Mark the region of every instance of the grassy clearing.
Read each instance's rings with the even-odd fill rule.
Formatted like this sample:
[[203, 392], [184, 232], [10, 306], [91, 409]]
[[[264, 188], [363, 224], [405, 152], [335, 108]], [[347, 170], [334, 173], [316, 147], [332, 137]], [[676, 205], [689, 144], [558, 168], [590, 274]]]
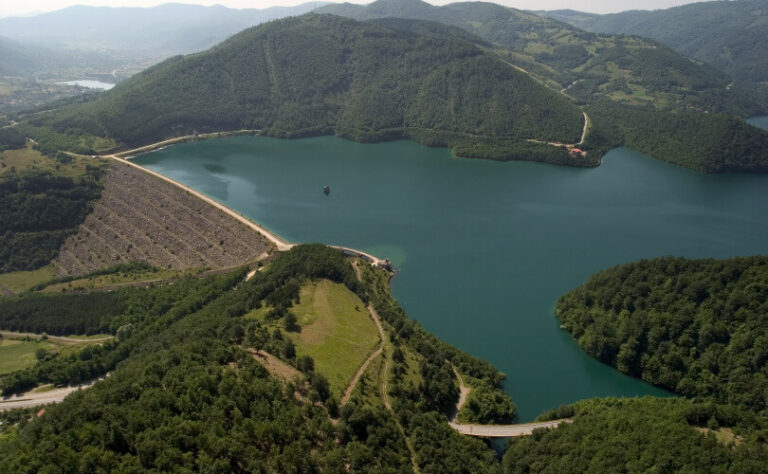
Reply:
[[55, 270], [52, 265], [49, 265], [33, 271], [20, 271], [0, 274], [0, 285], [14, 293], [18, 293], [26, 290], [34, 286], [50, 280], [56, 276]]
[[57, 340], [57, 336], [51, 336], [45, 340], [40, 336], [16, 336], [5, 333], [0, 340], [0, 375], [23, 369], [34, 365], [36, 361], [35, 351], [40, 348], [57, 353], [61, 356], [65, 356], [77, 353], [87, 346], [101, 343], [100, 339], [111, 337], [107, 334], [99, 334], [87, 336], [83, 335], [73, 335], [67, 336], [83, 340], [79, 342]]
[[744, 441], [740, 436], [735, 435], [732, 428], [720, 428], [713, 430], [708, 428], [698, 427], [695, 429], [697, 430], [706, 436], [709, 433], [713, 433], [715, 437], [718, 442], [724, 445], [729, 446], [733, 444], [737, 445]]
[[378, 332], [363, 302], [343, 285], [326, 280], [306, 284], [301, 290], [299, 303], [290, 309], [297, 316], [300, 332], [288, 334], [296, 346], [298, 355], [308, 355], [314, 359], [316, 369], [328, 378], [333, 394], [340, 395], [356, 371], [378, 344], [379, 339]]
[[30, 367], [36, 363], [35, 351], [40, 348], [47, 350], [51, 349], [53, 345], [49, 343], [40, 341], [28, 341], [3, 338], [0, 341], [0, 374], [4, 374]]
[[151, 282], [157, 282], [179, 278], [188, 274], [194, 274], [199, 273], [204, 269], [198, 268], [199, 269], [181, 270], [165, 269], [157, 271], [117, 273], [73, 280], [69, 282], [57, 283], [45, 287], [41, 292], [54, 293], [96, 289], [113, 286], [129, 285], [134, 283]]
[[69, 163], [61, 163], [55, 158], [44, 155], [32, 148], [31, 142], [28, 142], [25, 148], [13, 150], [6, 150], [0, 153], [0, 176], [15, 170], [16, 172], [27, 171], [41, 171], [54, 172], [61, 176], [74, 177], [85, 174], [86, 165], [95, 166], [104, 166], [106, 162], [100, 159], [96, 159], [84, 156], [74, 156]]

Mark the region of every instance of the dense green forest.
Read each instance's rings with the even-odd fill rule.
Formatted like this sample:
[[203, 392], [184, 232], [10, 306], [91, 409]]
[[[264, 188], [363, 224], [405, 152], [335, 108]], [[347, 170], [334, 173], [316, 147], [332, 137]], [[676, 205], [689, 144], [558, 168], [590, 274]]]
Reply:
[[72, 233], [85, 218], [90, 211], [92, 201], [99, 198], [101, 191], [101, 169], [89, 166], [83, 176], [73, 177], [58, 176], [53, 173], [28, 171], [7, 173], [0, 177], [0, 266], [0, 272], [36, 269], [49, 263], [56, 255], [65, 238]]
[[604, 33], [631, 34], [651, 38], [669, 46], [677, 51], [715, 66], [733, 76], [739, 83], [760, 89], [768, 95], [768, 57], [758, 45], [763, 43], [768, 35], [768, 24], [765, 20], [768, 15], [768, 4], [763, 0], [740, 0], [728, 2], [714, 1], [699, 2], [667, 9], [650, 11], [628, 11], [614, 14], [600, 15], [569, 11], [539, 12], [589, 31]]
[[[141, 73], [94, 100], [30, 119], [31, 124], [49, 126], [61, 133], [85, 133], [113, 138], [133, 147], [173, 135], [229, 129], [258, 129], [269, 135], [289, 137], [332, 133], [363, 142], [409, 137], [424, 144], [459, 147], [462, 153], [483, 157], [487, 148], [495, 159], [547, 159], [552, 152], [541, 153], [524, 144], [519, 154], [514, 144], [530, 139], [578, 142], [583, 121], [579, 109], [563, 96], [543, 86], [476, 45], [442, 32], [415, 32], [326, 15], [310, 15], [273, 22], [247, 30], [204, 53], [172, 58]], [[567, 154], [560, 150], [560, 159], [567, 160]]]
[[[766, 420], [733, 404], [677, 399], [596, 399], [565, 406], [543, 415], [542, 419], [570, 417], [574, 422], [511, 441], [501, 464], [484, 441], [459, 435], [446, 424], [458, 398], [453, 366], [475, 390], [473, 418], [481, 422], [507, 422], [514, 418], [514, 407], [498, 386], [504, 377], [491, 366], [437, 339], [409, 319], [389, 294], [388, 274], [360, 265], [360, 280], [346, 256], [323, 245], [303, 245], [278, 255], [271, 265], [244, 282], [245, 270], [206, 278], [186, 277], [173, 284], [136, 288], [126, 292], [58, 296], [50, 301], [58, 307], [99, 305], [105, 309], [101, 318], [113, 328], [118, 325], [116, 339], [67, 356], [48, 355], [31, 368], [5, 376], [0, 382], [6, 395], [41, 383], [72, 384], [110, 373], [106, 379], [47, 408], [44, 416], [33, 418], [30, 411], [15, 411], [1, 417], [12, 425], [0, 437], [0, 464], [15, 472], [40, 472], [64, 468], [78, 471], [208, 470], [218, 472], [413, 472], [414, 462], [422, 472], [642, 472], [655, 468], [664, 471], [757, 473], [768, 461]], [[263, 306], [277, 310], [273, 317], [286, 319], [303, 283], [322, 278], [342, 284], [376, 309], [387, 329], [392, 364], [389, 380], [390, 411], [385, 407], [376, 388], [359, 390], [342, 408], [309, 357], [298, 357], [283, 329], [243, 316]], [[753, 268], [735, 260], [715, 268], [702, 268], [695, 278], [712, 277], [721, 287], [748, 278], [744, 291], [761, 291]], [[287, 382], [271, 376], [244, 348], [267, 350], [303, 372], [306, 382]], [[11, 305], [26, 301], [43, 303], [45, 297], [33, 294], [3, 301]], [[667, 268], [678, 264], [681, 276], [688, 262], [669, 258]], [[738, 314], [749, 320], [749, 305], [742, 302]], [[67, 319], [89, 319], [72, 311]], [[768, 261], [760, 261], [764, 276]], [[694, 288], [685, 294], [702, 295]]]
[[[488, 3], [474, 13], [485, 26], [471, 29], [464, 19], [473, 17], [458, 5], [413, 10], [420, 2], [406, 1], [399, 15], [440, 20], [448, 24], [388, 17], [362, 23], [327, 15], [310, 15], [273, 22], [245, 31], [204, 53], [170, 59], [135, 76], [108, 93], [61, 107], [52, 113], [38, 114], [16, 128], [37, 140], [37, 148], [50, 155], [62, 149], [89, 154], [97, 153], [97, 136], [131, 147], [195, 132], [256, 128], [266, 135], [285, 137], [333, 134], [365, 143], [406, 137], [430, 146], [447, 146], [458, 156], [503, 160], [528, 160], [575, 166], [597, 166], [607, 149], [625, 145], [659, 158], [702, 171], [766, 171], [768, 134], [725, 114], [748, 115], [760, 112], [760, 101], [727, 88], [730, 78], [639, 38], [614, 38], [585, 33], [559, 23]], [[584, 102], [591, 117], [585, 156], [568, 154], [567, 149], [530, 140], [577, 143], [583, 119], [573, 100]], [[569, 40], [553, 49], [518, 31], [510, 37], [509, 25], [527, 25], [540, 36], [562, 34], [585, 43], [579, 47]], [[380, 10], [377, 14], [348, 14], [365, 18], [382, 16], [398, 3], [390, 0], [372, 4]], [[522, 62], [515, 48], [538, 50], [536, 63]]]
[[695, 260], [667, 257], [622, 265], [596, 274], [586, 283], [558, 300], [556, 312], [563, 325], [589, 354], [623, 372], [691, 398], [705, 399], [736, 406], [765, 415], [768, 407], [768, 257], [735, 258], [724, 260]]
[[636, 107], [624, 106], [605, 100], [590, 106], [587, 110], [594, 126], [583, 147], [599, 155], [616, 146], [625, 146], [666, 161], [704, 172], [768, 172], [768, 132], [750, 125], [740, 119], [728, 115], [685, 112], [667, 113]]
[[548, 84], [551, 88], [565, 93], [583, 103], [589, 103], [606, 98], [628, 105], [643, 105], [662, 110], [691, 110], [725, 113], [746, 117], [768, 112], [767, 99], [749, 89], [733, 85], [730, 77], [710, 66], [690, 59], [655, 41], [639, 37], [590, 33], [567, 24], [527, 12], [491, 3], [459, 2], [438, 7], [419, 0], [379, 0], [365, 6], [346, 3], [321, 7], [318, 11], [364, 20], [394, 17], [440, 22], [460, 28], [485, 40], [500, 56]]
[[[115, 340], [66, 357], [46, 358], [33, 367], [2, 378], [5, 394], [39, 383], [71, 383], [112, 372], [107, 379], [46, 409], [45, 415], [31, 421], [25, 417], [11, 436], [0, 437], [0, 464], [15, 472], [38, 472], [65, 467], [78, 471], [207, 470], [217, 472], [340, 472], [350, 468], [356, 472], [412, 472], [411, 449], [423, 472], [500, 472], [493, 450], [481, 441], [459, 435], [447, 426], [445, 413], [455, 401], [455, 387], [449, 363], [493, 388], [503, 378], [493, 367], [443, 343], [406, 318], [389, 294], [386, 275], [367, 267], [361, 284], [346, 257], [337, 251], [320, 245], [307, 245], [279, 255], [268, 268], [244, 283], [245, 271], [204, 278], [189, 277], [172, 284], [133, 290], [124, 296], [103, 303], [122, 325]], [[393, 375], [391, 397], [398, 418], [394, 418], [377, 399], [355, 397], [340, 410], [330, 395], [321, 374], [313, 373], [311, 362], [292, 353], [281, 330], [269, 331], [258, 321], [241, 316], [260, 306], [285, 307], [297, 299], [302, 282], [323, 277], [345, 285], [364, 300], [373, 302], [399, 330], [390, 336], [397, 347], [424, 355], [419, 369], [422, 383], [405, 394], [399, 388], [412, 389]], [[242, 347], [264, 347], [303, 371], [311, 381], [308, 389], [275, 380]], [[66, 295], [62, 298], [106, 298], [93, 292], [86, 295]], [[294, 390], [316, 402], [307, 404]]]
[[0, 299], [0, 329], [21, 332], [46, 333], [54, 335], [91, 334], [110, 332], [110, 323], [125, 310], [121, 293], [127, 290], [112, 292], [76, 295], [53, 295], [37, 294], [11, 299]]
[[25, 135], [14, 128], [0, 128], [0, 152], [7, 149], [16, 149], [24, 147], [26, 143]]
[[552, 419], [567, 416], [573, 416], [573, 423], [561, 425], [557, 430], [537, 430], [532, 436], [515, 438], [511, 441], [503, 459], [504, 471], [508, 473], [531, 473], [536, 472], [577, 473], [592, 472], [597, 473], [686, 472], [747, 474], [764, 472], [768, 459], [768, 451], [765, 444], [768, 434], [764, 421], [756, 420], [753, 415], [711, 404], [702, 404], [680, 399], [663, 399], [646, 397], [639, 399], [590, 399], [544, 414], [540, 419]]

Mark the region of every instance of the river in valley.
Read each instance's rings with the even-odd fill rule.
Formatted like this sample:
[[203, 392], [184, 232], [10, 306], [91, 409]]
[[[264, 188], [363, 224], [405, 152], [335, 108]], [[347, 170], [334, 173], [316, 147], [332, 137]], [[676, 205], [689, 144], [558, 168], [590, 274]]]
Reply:
[[[238, 137], [179, 145], [137, 157], [136, 162], [201, 191], [292, 241], [337, 244], [361, 249], [392, 260], [399, 272], [392, 282], [394, 294], [410, 316], [439, 337], [494, 364], [507, 375], [505, 387], [517, 405], [521, 421], [529, 421], [544, 410], [585, 398], [599, 396], [668, 395], [663, 391], [626, 376], [586, 355], [559, 325], [552, 311], [559, 296], [585, 281], [594, 272], [621, 263], [658, 256], [723, 257], [768, 253], [768, 176], [741, 174], [707, 175], [667, 164], [625, 148], [610, 151], [597, 169], [581, 169], [522, 162], [505, 163], [452, 157], [447, 149], [424, 147], [406, 140], [365, 146], [333, 137], [286, 140], [258, 137]], [[328, 197], [323, 192], [324, 184], [331, 188]]]

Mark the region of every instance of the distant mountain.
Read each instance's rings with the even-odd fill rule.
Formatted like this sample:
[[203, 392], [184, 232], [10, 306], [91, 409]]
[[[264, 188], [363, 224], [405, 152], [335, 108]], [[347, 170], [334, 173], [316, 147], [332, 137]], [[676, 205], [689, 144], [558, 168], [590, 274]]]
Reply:
[[765, 50], [768, 43], [768, 0], [736, 0], [732, 1], [714, 1], [690, 4], [665, 10], [645, 11], [629, 11], [616, 14], [600, 15], [564, 10], [537, 13], [566, 22], [589, 31], [605, 33], [618, 33], [639, 35], [661, 42], [677, 51], [715, 66], [726, 72], [745, 85], [757, 87], [768, 96], [768, 55]]
[[547, 88], [482, 48], [451, 35], [451, 29], [438, 25], [416, 24], [406, 28], [359, 22], [331, 15], [307, 15], [273, 22], [248, 29], [206, 52], [173, 58], [136, 75], [93, 101], [39, 116], [34, 123], [51, 126], [60, 131], [75, 130], [116, 139], [130, 146], [141, 145], [170, 136], [200, 131], [259, 129], [270, 135], [290, 137], [333, 133], [362, 142], [407, 137], [428, 145], [451, 146], [457, 154], [499, 159], [532, 159], [585, 165], [586, 159], [570, 157], [563, 148], [532, 143], [528, 140], [578, 142], [584, 121], [581, 111], [566, 97]]
[[0, 30], [4, 36], [18, 41], [33, 42], [50, 45], [101, 50], [143, 51], [159, 60], [169, 56], [203, 50], [250, 26], [288, 16], [299, 15], [310, 11], [324, 2], [314, 2], [292, 7], [274, 7], [261, 10], [253, 9], [232, 9], [217, 5], [210, 7], [170, 3], [151, 8], [75, 6], [31, 17], [20, 18], [16, 17], [0, 19]]
[[94, 51], [72, 50], [22, 43], [0, 36], [0, 77], [7, 76], [29, 76], [43, 74], [61, 73], [71, 69], [78, 69], [98, 65], [106, 67], [116, 64], [116, 60], [108, 55]]
[[318, 12], [336, 14], [362, 20], [389, 17], [396, 17], [435, 21], [459, 27], [494, 44], [498, 54], [503, 54], [505, 59], [552, 87], [586, 104], [605, 98], [626, 104], [647, 106], [663, 110], [685, 110], [729, 113], [745, 117], [768, 111], [767, 102], [756, 94], [732, 85], [730, 77], [712, 67], [687, 58], [654, 41], [641, 38], [589, 33], [562, 22], [491, 3], [476, 2], [454, 3], [439, 7], [417, 0], [379, 0], [369, 5], [335, 4], [319, 8]]

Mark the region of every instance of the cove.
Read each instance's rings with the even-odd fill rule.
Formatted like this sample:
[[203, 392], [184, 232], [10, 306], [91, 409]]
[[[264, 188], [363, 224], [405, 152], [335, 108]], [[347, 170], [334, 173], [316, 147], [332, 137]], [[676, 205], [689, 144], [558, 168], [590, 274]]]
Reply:
[[[135, 162], [179, 181], [229, 206], [291, 241], [328, 243], [353, 247], [392, 259], [399, 272], [392, 282], [394, 294], [410, 316], [439, 337], [490, 362], [507, 374], [505, 387], [517, 405], [521, 421], [529, 421], [545, 410], [588, 397], [609, 396], [669, 395], [663, 391], [626, 376], [588, 357], [559, 326], [553, 311], [557, 297], [585, 281], [594, 272], [621, 263], [658, 256], [719, 257], [768, 253], [768, 176], [740, 174], [707, 175], [670, 165], [625, 148], [610, 151], [599, 168], [580, 169], [521, 162], [506, 163], [454, 158], [447, 150], [424, 147], [406, 140], [365, 146], [333, 137], [286, 140], [258, 137], [239, 137], [179, 145], [136, 157]], [[330, 185], [330, 195], [323, 195], [323, 185]]]

